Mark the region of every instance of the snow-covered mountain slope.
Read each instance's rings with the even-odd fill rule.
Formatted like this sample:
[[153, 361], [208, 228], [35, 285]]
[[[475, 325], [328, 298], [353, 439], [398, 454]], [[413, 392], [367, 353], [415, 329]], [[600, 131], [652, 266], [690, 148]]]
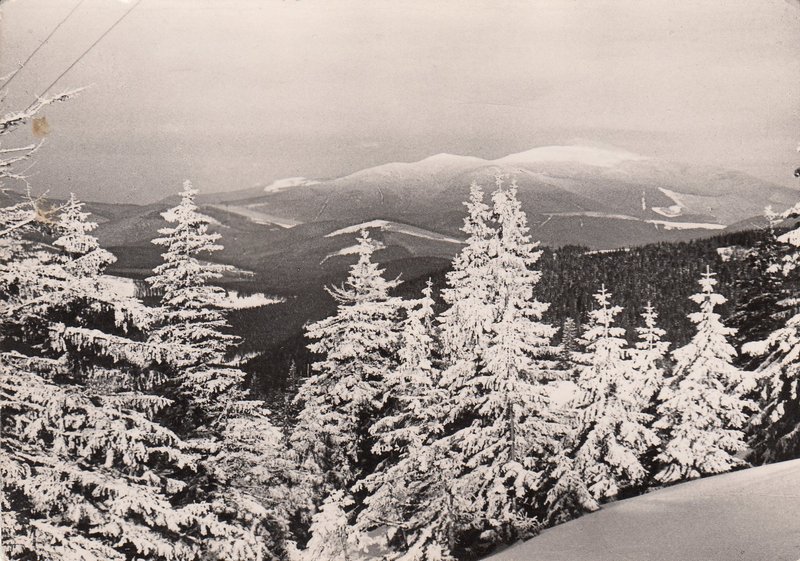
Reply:
[[634, 161], [645, 160], [645, 157], [619, 149], [608, 149], [589, 146], [547, 146], [532, 149], [524, 152], [513, 154], [494, 160], [493, 163], [498, 164], [510, 163], [515, 164], [543, 164], [557, 162], [567, 162], [592, 166], [609, 168], [627, 161]]
[[681, 228], [681, 240], [702, 235], [759, 214], [768, 203], [778, 210], [793, 205], [800, 193], [737, 172], [688, 166], [639, 155], [625, 150], [587, 146], [545, 146], [491, 160], [443, 153], [414, 162], [394, 162], [364, 169], [339, 178], [315, 181], [298, 178], [275, 183], [277, 187], [254, 197], [251, 191], [243, 192], [248, 198], [241, 201], [228, 200], [228, 205], [242, 207], [270, 216], [273, 223], [343, 221], [352, 225], [377, 220], [409, 224], [450, 237], [458, 237], [463, 218], [463, 203], [473, 180], [492, 190], [498, 173], [518, 182], [520, 199], [529, 218], [534, 236], [548, 244], [586, 244], [598, 249], [674, 239], [669, 233]]
[[287, 228], [291, 228], [301, 223], [299, 221], [272, 215], [266, 212], [262, 212], [259, 207], [264, 205], [239, 205], [225, 203], [227, 204], [213, 204], [208, 206], [223, 211], [240, 215], [248, 219], [257, 224]]
[[800, 459], [741, 471], [676, 485], [641, 496], [605, 505], [601, 510], [547, 530], [531, 540], [511, 547], [490, 557], [486, 561], [749, 561], [797, 561], [800, 557]]

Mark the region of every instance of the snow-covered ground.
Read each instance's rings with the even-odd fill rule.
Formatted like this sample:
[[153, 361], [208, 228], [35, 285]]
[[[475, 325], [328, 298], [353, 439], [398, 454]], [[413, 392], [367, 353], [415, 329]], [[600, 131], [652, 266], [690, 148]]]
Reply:
[[662, 188], [658, 188], [662, 193], [673, 200], [673, 205], [666, 207], [652, 207], [652, 210], [657, 213], [669, 218], [673, 218], [681, 215], [685, 206], [678, 193]]
[[103, 287], [111, 293], [119, 297], [126, 297], [133, 298], [136, 294], [136, 284], [133, 279], [112, 275], [101, 275], [101, 281]]
[[221, 307], [227, 309], [245, 309], [256, 308], [283, 302], [285, 299], [275, 296], [267, 296], [262, 293], [256, 293], [245, 295], [240, 295], [236, 290], [229, 290], [225, 300], [220, 303]]
[[567, 380], [561, 380], [550, 383], [548, 387], [549, 390], [548, 395], [552, 406], [558, 408], [566, 406], [573, 398], [577, 390], [577, 386], [574, 382]]
[[726, 228], [725, 224], [713, 223], [681, 222], [668, 221], [664, 220], [646, 220], [646, 222], [662, 227], [667, 230], [705, 229], [708, 230], [721, 230]]
[[[272, 296], [261, 293], [256, 293], [241, 295], [237, 290], [229, 290], [225, 299], [220, 303], [220, 307], [228, 309], [243, 309], [256, 308], [283, 302], [283, 298], [276, 296]], [[111, 275], [102, 275], [101, 280], [105, 288], [117, 296], [133, 298], [137, 296], [137, 290], [136, 281], [129, 278]], [[233, 267], [232, 272], [242, 276], [252, 275], [254, 273]]]
[[630, 499], [606, 505], [599, 511], [550, 529], [524, 543], [516, 545], [486, 559], [486, 561], [798, 561], [800, 557], [800, 459], [745, 470], [681, 484]]
[[408, 235], [430, 240], [447, 242], [457, 244], [463, 244], [463, 241], [445, 235], [404, 224], [383, 220], [374, 220], [362, 223], [340, 229], [330, 233], [324, 237], [328, 238], [346, 234], [356, 234], [363, 230], [374, 229], [379, 229], [383, 231], [388, 231], [402, 233]]
[[264, 192], [268, 193], [282, 191], [293, 187], [304, 186], [309, 186], [319, 184], [319, 181], [309, 179], [302, 177], [292, 177], [276, 180], [264, 188]]
[[678, 230], [695, 229], [720, 230], [726, 227], [724, 224], [714, 223], [682, 222], [648, 219], [647, 220], [628, 215], [608, 213], [593, 211], [575, 211], [573, 212], [564, 212], [544, 213], [545, 216], [552, 217], [556, 216], [577, 217], [584, 217], [612, 219], [642, 222], [654, 225], [669, 230], [675, 229]]
[[260, 211], [259, 208], [265, 205], [255, 204], [244, 206], [233, 204], [210, 204], [209, 207], [213, 208], [241, 216], [248, 219], [254, 223], [263, 225], [276, 226], [283, 228], [291, 228], [303, 222], [295, 220], [276, 216]]

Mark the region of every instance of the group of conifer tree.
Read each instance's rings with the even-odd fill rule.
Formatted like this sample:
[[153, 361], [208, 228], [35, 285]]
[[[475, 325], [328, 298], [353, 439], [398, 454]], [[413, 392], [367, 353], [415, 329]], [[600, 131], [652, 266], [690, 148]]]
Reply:
[[[777, 327], [746, 349], [759, 357], [752, 372], [733, 367], [733, 332], [713, 310], [724, 301], [709, 270], [702, 276], [692, 319], [698, 331], [689, 344], [670, 353], [653, 307], [644, 308], [636, 345], [631, 349], [613, 319], [620, 311], [605, 286], [595, 295], [596, 305], [577, 339], [575, 326], [566, 326], [556, 346], [557, 329], [541, 320], [548, 305], [536, 299], [538, 246], [532, 241], [514, 187], [499, 180], [488, 204], [480, 187], [472, 185], [464, 227], [467, 238], [439, 295], [428, 285], [416, 300], [402, 300], [392, 293], [400, 279], [386, 279], [372, 257], [376, 246], [365, 231], [358, 239], [358, 259], [343, 285], [328, 289], [338, 305], [336, 314], [307, 326], [310, 348], [319, 358], [293, 398], [296, 415], [278, 419], [248, 393], [225, 315], [224, 290], [214, 285], [226, 268], [202, 259], [222, 247], [195, 203], [196, 190], [186, 183], [179, 204], [162, 214], [167, 224], [153, 242], [165, 250], [148, 283], [162, 296], [155, 308], [116, 294], [102, 273], [116, 259], [90, 235], [95, 226], [75, 196], [55, 210], [32, 198], [0, 210], [0, 397], [2, 408], [2, 551], [12, 559], [157, 560], [332, 560], [368, 557], [424, 561], [470, 558], [592, 509], [608, 499], [644, 491], [647, 487], [727, 471], [744, 465], [748, 445], [755, 463], [795, 457], [800, 449], [800, 403], [797, 390], [800, 318], [790, 294], [771, 297]], [[771, 275], [792, 274], [800, 252], [774, 249], [800, 246], [800, 230], [775, 238], [765, 270]], [[556, 389], [574, 388], [566, 404]]]
[[[500, 544], [531, 536], [540, 529], [598, 508], [603, 501], [642, 492], [651, 487], [719, 473], [745, 466], [748, 452], [755, 462], [794, 457], [800, 450], [797, 380], [799, 314], [748, 351], [760, 354], [755, 373], [734, 366], [736, 329], [725, 325], [715, 309], [725, 301], [709, 268], [699, 280], [700, 290], [690, 298], [698, 309], [689, 316], [697, 332], [688, 344], [670, 352], [655, 309], [649, 304], [642, 310], [636, 345], [629, 347], [624, 330], [613, 324], [620, 310], [605, 286], [600, 287], [579, 339], [573, 322], [566, 323], [558, 345], [553, 344], [557, 330], [541, 321], [548, 305], [536, 299], [538, 247], [531, 240], [514, 184], [505, 187], [500, 177], [488, 205], [480, 186], [472, 185], [464, 228], [467, 243], [454, 261], [440, 296], [445, 308], [437, 317], [430, 283], [417, 300], [401, 300], [391, 293], [400, 280], [387, 280], [371, 258], [375, 247], [365, 231], [359, 239], [359, 257], [344, 285], [329, 290], [338, 303], [336, 314], [307, 327], [311, 350], [320, 358], [296, 395], [300, 411], [289, 442], [305, 480], [297, 483], [313, 501], [307, 559], [345, 559], [357, 557], [359, 551], [389, 551], [387, 558], [409, 561], [472, 558]], [[776, 249], [800, 245], [800, 234], [790, 233], [755, 251], [767, 275], [790, 273], [800, 253]], [[761, 316], [776, 318], [791, 312], [792, 300], [784, 296], [771, 299], [772, 309], [756, 309]], [[741, 310], [737, 321], [744, 321], [750, 312]], [[558, 397], [571, 387], [569, 399]]]
[[243, 372], [231, 358], [237, 340], [227, 333], [222, 290], [210, 283], [222, 275], [224, 267], [199, 260], [198, 256], [221, 248], [193, 201], [196, 192], [187, 182], [179, 205], [162, 214], [168, 224], [153, 242], [165, 248], [162, 261], [148, 281], [164, 295], [157, 307], [146, 307], [136, 299], [118, 296], [102, 272], [116, 259], [90, 233], [95, 227], [75, 196], [58, 208], [46, 209], [42, 201], [31, 198], [0, 210], [0, 401], [2, 412], [0, 471], [4, 484], [0, 498], [2, 513], [2, 552], [10, 559], [39, 560], [74, 559], [103, 561], [139, 559], [255, 561], [286, 558], [284, 543], [287, 521], [280, 512], [283, 498], [269, 482], [273, 474], [286, 472], [279, 446], [282, 437], [261, 402], [248, 398]]

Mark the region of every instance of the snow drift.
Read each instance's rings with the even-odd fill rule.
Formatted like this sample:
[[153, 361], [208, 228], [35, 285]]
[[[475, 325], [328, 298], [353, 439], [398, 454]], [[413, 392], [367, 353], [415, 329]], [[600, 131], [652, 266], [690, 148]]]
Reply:
[[800, 557], [800, 459], [707, 478], [677, 485], [634, 498], [608, 504], [599, 511], [547, 530], [537, 537], [489, 557], [486, 561], [720, 561], [743, 560], [797, 561]]

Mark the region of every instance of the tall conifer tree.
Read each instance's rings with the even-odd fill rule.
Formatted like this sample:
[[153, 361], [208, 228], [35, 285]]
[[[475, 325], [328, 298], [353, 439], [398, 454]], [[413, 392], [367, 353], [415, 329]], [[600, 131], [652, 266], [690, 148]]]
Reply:
[[647, 472], [642, 463], [642, 458], [658, 441], [657, 436], [647, 427], [650, 416], [643, 412], [639, 392], [627, 353], [624, 329], [614, 326], [614, 318], [623, 309], [610, 303], [611, 294], [604, 287], [594, 296], [598, 307], [590, 313], [590, 321], [583, 331], [585, 352], [577, 379], [578, 390], [574, 403], [577, 413], [577, 427], [575, 439], [574, 468], [583, 480], [596, 501], [616, 496], [621, 490], [641, 485], [646, 480]]
[[358, 515], [356, 529], [364, 542], [371, 531], [379, 527], [387, 527], [388, 545], [397, 552], [397, 559], [447, 559], [446, 547], [455, 523], [452, 517], [450, 489], [441, 472], [445, 465], [438, 462], [444, 459], [436, 442], [442, 430], [444, 392], [438, 385], [439, 373], [433, 363], [434, 349], [432, 285], [429, 280], [421, 298], [405, 302], [406, 318], [402, 321], [398, 368], [387, 375], [386, 388], [387, 407], [383, 416], [376, 422], [371, 431], [375, 438], [374, 451], [383, 458], [375, 471], [358, 484], [366, 493], [363, 510]]
[[[763, 341], [752, 342], [744, 346], [743, 350], [761, 362], [758, 370], [760, 409], [752, 421], [751, 433], [752, 460], [759, 463], [779, 461], [800, 457], [800, 313], [796, 313], [788, 318], [783, 325], [777, 328]], [[797, 268], [800, 263], [800, 228], [795, 228], [778, 238], [788, 249], [776, 269], [784, 276], [797, 275]], [[774, 313], [798, 308], [800, 298], [787, 294], [785, 299], [775, 304], [770, 311]], [[785, 219], [800, 217], [800, 203], [784, 214]], [[768, 287], [772, 281], [767, 281]]]
[[453, 477], [446, 494], [457, 499], [451, 519], [458, 522], [451, 530], [448, 548], [472, 532], [480, 535], [476, 548], [520, 538], [536, 531], [537, 493], [540, 489], [546, 457], [558, 447], [558, 425], [550, 411], [545, 384], [552, 376], [554, 350], [550, 343], [555, 330], [541, 320], [548, 305], [537, 301], [534, 290], [541, 274], [533, 268], [541, 253], [529, 237], [525, 216], [516, 197], [516, 186], [505, 188], [499, 177], [491, 211], [483, 202], [481, 189], [473, 184], [464, 229], [468, 236], [467, 245], [456, 259], [443, 296], [450, 306], [441, 317], [445, 359], [445, 367], [440, 384], [446, 393], [442, 435], [428, 456], [446, 465]]
[[667, 333], [657, 325], [658, 315], [652, 304], [649, 300], [641, 315], [644, 324], [636, 328], [638, 340], [632, 353], [632, 367], [635, 374], [634, 382], [642, 401], [642, 408], [649, 413], [654, 413], [655, 401], [660, 390], [664, 383], [666, 374], [665, 368], [666, 354], [670, 344], [662, 339]]
[[713, 273], [708, 268], [699, 281], [702, 291], [690, 297], [701, 309], [688, 317], [697, 327], [697, 333], [688, 344], [672, 352], [675, 364], [673, 375], [661, 391], [655, 426], [663, 434], [661, 451], [656, 460], [661, 467], [655, 478], [663, 482], [671, 482], [724, 472], [745, 464], [735, 455], [746, 447], [742, 430], [748, 416], [746, 411], [754, 405], [741, 397], [745, 390], [752, 388], [752, 379], [732, 364], [736, 352], [727, 339], [735, 334], [735, 329], [723, 326], [715, 307], [726, 302], [725, 298], [713, 290], [717, 283]]
[[167, 395], [176, 401], [176, 410], [166, 420], [193, 445], [203, 458], [205, 466], [224, 490], [218, 487], [211, 494], [222, 515], [245, 521], [260, 521], [269, 529], [261, 536], [269, 550], [282, 551], [282, 540], [288, 521], [280, 508], [282, 473], [287, 467], [281, 434], [271, 423], [264, 402], [251, 399], [244, 384], [246, 375], [230, 356], [239, 339], [231, 335], [223, 307], [226, 291], [215, 284], [229, 267], [200, 260], [224, 248], [218, 243], [220, 235], [209, 230], [213, 220], [199, 212], [195, 199], [198, 191], [187, 180], [180, 195], [180, 203], [161, 214], [170, 225], [158, 231], [162, 236], [152, 242], [164, 247], [163, 260], [148, 280], [153, 288], [163, 293], [149, 341], [181, 351], [179, 356], [167, 362], [167, 376], [172, 388]]
[[371, 260], [375, 246], [368, 233], [363, 231], [358, 241], [358, 260], [350, 269], [350, 274], [343, 286], [327, 289], [338, 304], [336, 314], [307, 326], [307, 336], [313, 341], [308, 347], [321, 358], [311, 366], [314, 372], [301, 386], [296, 399], [301, 408], [291, 440], [308, 477], [306, 484], [314, 487], [312, 494], [320, 501], [336, 489], [346, 491], [359, 479], [371, 471], [375, 462], [369, 430], [383, 404], [385, 376], [396, 368], [399, 336], [398, 329], [401, 308], [400, 299], [389, 294], [400, 282], [383, 278], [383, 270]]
[[178, 400], [182, 401], [187, 410], [181, 420], [186, 430], [193, 431], [200, 427], [210, 429], [246, 397], [242, 386], [245, 374], [230, 364], [226, 355], [236, 342], [236, 337], [227, 333], [229, 326], [220, 306], [225, 296], [224, 289], [212, 283], [220, 279], [229, 267], [200, 260], [223, 248], [218, 242], [220, 235], [209, 231], [212, 219], [200, 213], [194, 199], [198, 192], [187, 180], [180, 195], [180, 203], [162, 214], [165, 220], [172, 225], [158, 230], [162, 236], [151, 242], [164, 247], [163, 263], [157, 266], [148, 281], [155, 290], [162, 293], [157, 322], [151, 334], [152, 341], [176, 346], [187, 350], [185, 358], [172, 364]]

